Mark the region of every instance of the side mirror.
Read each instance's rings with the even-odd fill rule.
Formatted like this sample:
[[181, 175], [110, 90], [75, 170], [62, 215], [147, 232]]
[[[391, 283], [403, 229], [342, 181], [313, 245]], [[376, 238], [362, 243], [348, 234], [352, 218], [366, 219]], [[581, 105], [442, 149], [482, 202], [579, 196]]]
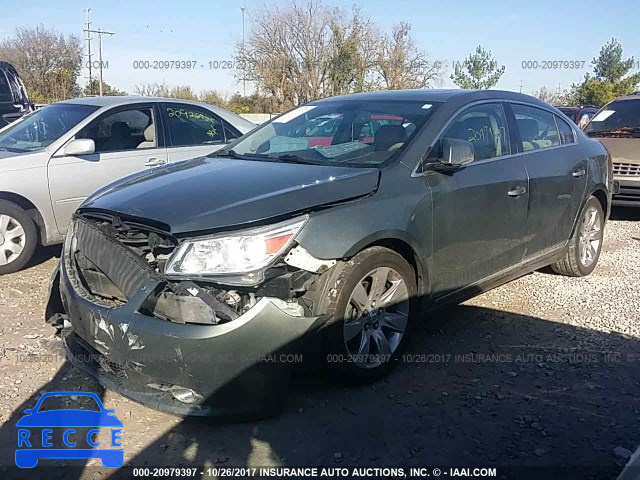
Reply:
[[472, 142], [458, 139], [444, 138], [442, 140], [442, 157], [439, 161], [448, 166], [461, 166], [474, 161], [474, 147]]
[[95, 144], [94, 140], [90, 139], [75, 139], [65, 145], [64, 150], [64, 155], [71, 156], [86, 155], [95, 153]]
[[458, 139], [446, 138], [442, 138], [437, 142], [429, 153], [426, 160], [422, 168], [423, 171], [433, 171], [446, 172], [455, 170], [464, 165], [474, 161], [474, 147], [472, 142]]

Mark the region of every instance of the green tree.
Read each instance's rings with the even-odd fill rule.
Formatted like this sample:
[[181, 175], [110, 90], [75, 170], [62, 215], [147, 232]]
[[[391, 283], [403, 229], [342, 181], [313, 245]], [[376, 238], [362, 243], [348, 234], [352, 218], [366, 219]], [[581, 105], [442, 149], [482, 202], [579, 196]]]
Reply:
[[490, 51], [485, 50], [481, 45], [478, 45], [474, 53], [470, 54], [462, 63], [457, 62], [454, 67], [454, 72], [450, 77], [457, 86], [464, 89], [488, 89], [496, 85], [506, 69], [504, 65], [498, 67], [498, 62], [494, 59]]
[[[99, 83], [99, 79], [93, 78], [91, 82], [91, 85], [87, 84], [83, 91], [84, 96], [89, 96], [98, 95], [100, 90]], [[103, 96], [121, 96], [128, 95], [127, 92], [118, 89], [114, 87], [103, 81]]]
[[602, 47], [598, 56], [592, 60], [593, 74], [586, 74], [582, 83], [572, 85], [565, 99], [565, 103], [573, 105], [591, 104], [601, 106], [618, 97], [630, 94], [635, 90], [640, 82], [640, 73], [628, 74], [636, 63], [633, 57], [623, 60], [623, 47], [614, 37]]
[[218, 92], [219, 91], [213, 90], [206, 90], [201, 92], [199, 96], [199, 100], [206, 103], [224, 108], [226, 108], [227, 102], [223, 95]]
[[81, 91], [76, 81], [81, 71], [82, 51], [80, 40], [73, 35], [65, 36], [52, 29], [47, 29], [41, 25], [34, 28], [18, 28], [13, 36], [0, 41], [0, 59], [13, 64], [25, 84], [30, 99], [37, 103], [48, 103], [79, 96]]

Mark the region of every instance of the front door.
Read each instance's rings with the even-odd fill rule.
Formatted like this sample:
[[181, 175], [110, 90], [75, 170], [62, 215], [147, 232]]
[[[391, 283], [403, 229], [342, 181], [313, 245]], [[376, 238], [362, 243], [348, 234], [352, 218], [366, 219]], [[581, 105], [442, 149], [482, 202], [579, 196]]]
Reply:
[[159, 141], [157, 115], [152, 103], [111, 109], [97, 118], [77, 134], [74, 138], [86, 138], [93, 139], [95, 143], [95, 153], [81, 156], [64, 156], [62, 148], [49, 161], [48, 169], [49, 187], [56, 221], [60, 234], [65, 234], [72, 214], [86, 197], [102, 187], [116, 180], [133, 173], [167, 163], [166, 149]]
[[435, 297], [443, 297], [521, 262], [523, 257], [522, 237], [527, 215], [528, 183], [527, 173], [520, 158], [511, 154], [510, 139], [504, 109], [500, 102], [471, 106], [459, 114], [441, 136], [469, 141], [474, 145], [474, 161], [452, 172], [428, 172], [425, 177], [432, 191], [433, 207], [433, 239], [432, 286]]

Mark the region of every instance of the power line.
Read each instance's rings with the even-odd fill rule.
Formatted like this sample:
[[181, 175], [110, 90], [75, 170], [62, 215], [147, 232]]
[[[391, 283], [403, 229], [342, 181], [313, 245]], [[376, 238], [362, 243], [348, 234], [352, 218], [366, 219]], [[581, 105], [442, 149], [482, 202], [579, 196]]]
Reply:
[[93, 94], [92, 73], [92, 65], [91, 42], [92, 38], [90, 35], [90, 27], [91, 23], [90, 18], [90, 14], [91, 8], [85, 9], [87, 17], [86, 24], [86, 29], [83, 30], [88, 34], [86, 39], [87, 43], [87, 50], [89, 77], [89, 91], [91, 95]]
[[[99, 96], [103, 96], [103, 73], [102, 50], [102, 35], [108, 35], [112, 36], [116, 33], [111, 32], [100, 29], [91, 29], [89, 26], [89, 21], [88, 23], [86, 31], [88, 36], [90, 33], [94, 33], [98, 35], [99, 49]], [[91, 62], [89, 67], [90, 75], [90, 92], [93, 93], [93, 89], [91, 81]]]

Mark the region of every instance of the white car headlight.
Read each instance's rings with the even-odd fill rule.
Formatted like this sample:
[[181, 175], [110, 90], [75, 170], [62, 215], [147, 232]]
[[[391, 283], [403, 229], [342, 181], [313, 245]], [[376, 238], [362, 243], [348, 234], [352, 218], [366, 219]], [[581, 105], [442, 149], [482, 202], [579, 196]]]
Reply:
[[179, 247], [167, 263], [164, 274], [178, 276], [197, 276], [218, 275], [223, 276], [240, 275], [261, 270], [272, 262], [288, 247], [307, 220], [307, 216], [298, 218], [269, 226], [223, 234], [186, 240]]

